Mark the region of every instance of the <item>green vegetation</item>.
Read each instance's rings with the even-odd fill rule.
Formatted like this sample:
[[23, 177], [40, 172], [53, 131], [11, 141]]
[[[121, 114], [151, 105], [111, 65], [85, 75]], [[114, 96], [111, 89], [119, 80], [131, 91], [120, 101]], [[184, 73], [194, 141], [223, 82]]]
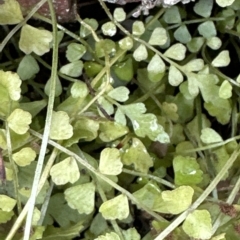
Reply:
[[178, 4], [168, 8], [156, 7], [150, 10], [150, 14], [134, 19], [125, 6], [116, 5], [112, 12], [102, 0], [96, 5], [107, 13], [99, 20], [91, 18], [81, 19], [81, 10], [76, 22], [63, 25], [57, 23], [52, 1], [48, 0], [52, 20], [38, 14], [32, 15], [37, 11], [37, 7], [24, 18], [17, 0], [8, 0], [0, 4], [0, 109], [0, 145], [3, 157], [0, 162], [0, 239], [48, 240], [53, 239], [142, 240], [193, 240], [238, 240], [240, 236], [240, 202], [239, 197], [240, 179], [239, 116], [240, 102], [240, 0], [197, 0], [188, 4]]

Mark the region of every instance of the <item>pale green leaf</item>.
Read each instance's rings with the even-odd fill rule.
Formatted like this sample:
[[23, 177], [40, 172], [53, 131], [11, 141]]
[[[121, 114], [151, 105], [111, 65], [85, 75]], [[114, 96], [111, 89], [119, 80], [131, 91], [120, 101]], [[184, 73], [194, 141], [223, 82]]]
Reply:
[[19, 64], [17, 71], [17, 73], [21, 79], [22, 80], [26, 80], [32, 78], [35, 74], [39, 72], [39, 67], [37, 61], [31, 55], [28, 55], [24, 56]]
[[50, 174], [54, 183], [57, 185], [63, 185], [69, 182], [72, 183], [76, 182], [79, 179], [80, 175], [80, 171], [78, 168], [78, 166], [75, 159], [73, 157], [69, 157], [54, 165], [53, 166], [50, 171]]
[[140, 44], [138, 48], [134, 51], [133, 56], [135, 60], [139, 62], [147, 59], [148, 55], [148, 53], [146, 47], [142, 44]]
[[194, 192], [193, 188], [189, 186], [182, 186], [170, 191], [171, 190], [164, 191], [161, 193], [161, 197], [159, 199], [155, 204], [153, 210], [158, 212], [172, 214], [178, 214], [184, 211], [191, 205]]
[[[55, 90], [55, 97], [57, 97], [61, 95], [62, 93], [62, 86], [61, 82], [58, 77], [59, 76], [56, 76], [56, 80], [55, 83], [56, 81], [55, 87], [56, 85]], [[45, 85], [44, 90], [45, 94], [48, 96], [50, 95], [51, 89], [51, 79], [49, 79]]]
[[32, 52], [36, 53], [37, 55], [41, 56], [46, 53], [49, 52], [50, 48], [50, 43], [51, 43], [53, 39], [52, 32], [49, 31], [44, 29], [38, 29], [27, 24], [22, 27], [20, 37], [19, 43], [19, 47], [25, 54], [29, 54]]
[[16, 200], [6, 195], [0, 195], [0, 209], [6, 212], [8, 212], [12, 211], [16, 204]]
[[72, 86], [70, 91], [73, 98], [85, 98], [88, 94], [89, 91], [87, 86], [86, 83], [85, 83], [81, 81], [78, 81], [74, 82]]
[[104, 122], [100, 123], [100, 132], [99, 137], [102, 141], [106, 142], [110, 142], [125, 135], [129, 132], [129, 130], [127, 126], [122, 126], [124, 125], [114, 122], [113, 122], [107, 121], [109, 122]]
[[229, 65], [231, 58], [230, 60], [229, 52], [228, 50], [224, 50], [218, 54], [212, 62], [212, 65], [215, 67], [225, 67]]
[[115, 19], [117, 22], [121, 22], [125, 20], [126, 18], [126, 13], [123, 8], [115, 8], [114, 13], [113, 15]]
[[32, 121], [32, 117], [30, 113], [21, 109], [15, 109], [10, 115], [7, 119], [8, 124], [11, 129], [18, 134], [24, 134], [28, 131], [29, 127], [29, 125]]
[[[92, 28], [93, 31], [97, 30], [98, 26], [98, 22], [94, 19], [93, 18], [89, 19], [90, 18], [85, 18], [83, 21]], [[81, 25], [80, 31], [80, 35], [83, 39], [84, 38], [89, 35], [91, 34], [91, 33], [90, 29], [86, 27], [82, 24]]]
[[211, 14], [213, 6], [213, 0], [200, 0], [195, 4], [194, 8], [194, 12], [200, 16], [201, 16], [205, 18], [207, 18], [211, 16]]
[[76, 61], [75, 61], [71, 63], [69, 63], [65, 65], [60, 68], [60, 72], [66, 75], [73, 77], [79, 77], [81, 74], [82, 76], [83, 62], [80, 60]]
[[200, 137], [203, 143], [208, 144], [215, 143], [223, 141], [222, 137], [213, 129], [211, 128], [205, 128], [201, 130], [201, 135]]
[[152, 45], [161, 45], [159, 46], [166, 44], [166, 43], [168, 39], [168, 37], [166, 29], [162, 27], [158, 27], [154, 29], [151, 36], [149, 40], [149, 44]]
[[132, 30], [132, 34], [135, 35], [139, 36], [143, 34], [145, 31], [145, 27], [143, 22], [141, 21], [136, 21], [133, 23]]
[[236, 79], [237, 83], [240, 83], [240, 74], [239, 74]]
[[165, 56], [175, 60], [181, 61], [182, 60], [185, 58], [186, 51], [186, 47], [182, 44], [180, 43], [176, 43], [166, 50], [164, 54]]
[[138, 139], [133, 137], [131, 146], [127, 149], [125, 151], [122, 157], [122, 162], [126, 165], [131, 165], [133, 164], [136, 171], [138, 171], [146, 173], [148, 172], [149, 168], [153, 166], [153, 162], [143, 143]]
[[69, 62], [73, 62], [79, 60], [86, 52], [86, 47], [84, 45], [76, 43], [70, 43], [67, 47], [66, 56]]
[[106, 148], [102, 151], [101, 152], [100, 157], [99, 170], [101, 173], [109, 175], [117, 175], [121, 173], [122, 171], [123, 163], [122, 165], [120, 152], [118, 149], [114, 148]]
[[129, 89], [123, 86], [119, 86], [121, 87], [118, 87], [114, 89], [109, 92], [108, 91], [108, 96], [117, 101], [122, 102], [126, 102], [124, 101], [128, 100], [130, 91], [128, 90]]
[[[19, 100], [21, 95], [21, 89], [20, 87], [22, 82], [19, 77], [18, 74], [14, 73], [9, 71], [5, 72], [1, 70], [0, 71], [0, 85], [3, 85], [0, 87], [6, 88], [8, 92], [10, 98], [15, 101]], [[1, 93], [2, 95], [2, 90]]]
[[181, 83], [183, 82], [183, 76], [181, 72], [181, 71], [178, 70], [174, 65], [170, 65], [168, 78], [169, 84], [173, 86], [177, 86]]
[[121, 109], [125, 114], [131, 120], [133, 127], [134, 130], [137, 136], [142, 137], [148, 136], [151, 140], [156, 141], [162, 142], [163, 143], [167, 143], [169, 142], [169, 138], [168, 134], [164, 131], [163, 127], [159, 124], [155, 115], [150, 113], [144, 114], [146, 110], [145, 105], [142, 103], [135, 103], [137, 104], [132, 104], [121, 106]]
[[[109, 116], [113, 114], [114, 112], [114, 108], [112, 103], [103, 97], [101, 95], [98, 99], [98, 101], [101, 106]], [[101, 110], [100, 110], [98, 106], [98, 111], [100, 116], [105, 117]]]
[[214, 24], [213, 21], [206, 21], [202, 23], [198, 26], [198, 28], [199, 34], [208, 39], [209, 38], [213, 37], [217, 35], [216, 29]]
[[184, 69], [188, 72], [191, 72], [198, 71], [202, 70], [204, 66], [204, 62], [203, 59], [192, 59], [194, 60], [190, 60], [187, 64], [184, 65]]
[[221, 85], [219, 89], [219, 97], [224, 99], [228, 99], [232, 97], [232, 92], [233, 88], [231, 84], [230, 84], [228, 80], [224, 80]]
[[132, 49], [133, 45], [133, 41], [132, 38], [128, 37], [126, 37], [122, 39], [119, 41], [119, 44], [120, 48], [124, 50], [128, 50]]
[[0, 5], [0, 24], [2, 25], [11, 24], [15, 24], [20, 23], [23, 19], [23, 18], [20, 6], [18, 1], [14, 0], [4, 0], [6, 1], [2, 1]]
[[201, 182], [203, 179], [203, 173], [196, 159], [188, 156], [185, 157], [181, 156], [177, 156], [173, 159], [174, 179], [175, 184], [180, 185], [193, 185], [201, 183]]
[[125, 115], [121, 110], [119, 107], [115, 113], [114, 118], [114, 119], [116, 122], [124, 126], [126, 126], [127, 122]]
[[222, 45], [222, 42], [220, 38], [216, 37], [212, 37], [208, 39], [207, 40], [207, 46], [214, 50], [215, 50], [219, 49]]
[[52, 118], [50, 134], [50, 138], [57, 140], [61, 140], [68, 139], [73, 135], [73, 128], [70, 123], [70, 119], [67, 113], [62, 111], [55, 112], [54, 110]]
[[17, 165], [23, 167], [30, 164], [31, 162], [35, 160], [36, 156], [36, 152], [31, 148], [30, 147], [27, 147], [23, 148], [19, 151], [13, 154], [12, 157], [14, 161], [15, 161]]
[[91, 183], [87, 183], [75, 186], [68, 188], [64, 191], [65, 198], [69, 206], [73, 209], [75, 209], [81, 214], [86, 213], [84, 214], [89, 214], [94, 210], [95, 194], [95, 187], [94, 183], [90, 182]]
[[159, 198], [160, 194], [161, 196], [161, 191], [157, 185], [152, 183], [149, 180], [146, 185], [133, 193], [133, 196], [140, 202], [145, 206], [149, 208], [149, 209], [153, 209], [155, 202], [157, 202]]
[[128, 240], [141, 240], [141, 236], [140, 235], [135, 228], [130, 228], [126, 230], [121, 231], [123, 232], [123, 234], [124, 238]]
[[148, 72], [152, 74], [156, 74], [163, 73], [165, 71], [166, 67], [164, 62], [161, 57], [157, 54], [155, 54], [152, 58], [147, 67]]
[[101, 28], [104, 35], [109, 36], [111, 37], [115, 35], [117, 31], [116, 25], [112, 22], [109, 21], [109, 22], [104, 23]]
[[226, 7], [232, 5], [235, 0], [216, 0], [217, 4], [221, 7]]
[[184, 231], [188, 236], [193, 238], [196, 239], [209, 239], [212, 235], [212, 222], [210, 213], [206, 210], [195, 210], [195, 211], [189, 214], [186, 218], [184, 222], [182, 227]]
[[111, 232], [109, 233], [104, 234], [106, 235], [102, 235], [94, 239], [95, 240], [120, 240], [120, 238], [115, 232]]
[[129, 205], [127, 196], [126, 196], [122, 194], [114, 198], [103, 203], [102, 204], [99, 209], [99, 212], [102, 213], [102, 214], [104, 218], [109, 220], [113, 220], [117, 219], [122, 220], [127, 218], [129, 214]]
[[198, 80], [196, 74], [190, 73], [188, 73], [187, 76], [188, 84], [188, 88], [189, 92], [192, 97], [196, 97], [198, 95], [199, 91]]

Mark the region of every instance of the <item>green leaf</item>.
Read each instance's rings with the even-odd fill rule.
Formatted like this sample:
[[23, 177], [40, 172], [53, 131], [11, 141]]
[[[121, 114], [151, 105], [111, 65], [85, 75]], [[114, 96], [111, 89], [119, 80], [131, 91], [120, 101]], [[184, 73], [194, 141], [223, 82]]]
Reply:
[[106, 235], [102, 235], [97, 238], [93, 239], [96, 240], [120, 240], [120, 238], [115, 232], [112, 232], [108, 233], [104, 234]]
[[80, 59], [86, 52], [86, 47], [84, 45], [76, 43], [70, 43], [67, 47], [66, 56], [69, 62], [74, 62]]
[[135, 51], [134, 50], [133, 56], [135, 60], [139, 62], [147, 59], [148, 55], [148, 53], [146, 47], [142, 44], [141, 43]]
[[141, 21], [134, 21], [132, 28], [132, 34], [135, 35], [139, 36], [143, 34], [145, 31], [145, 27], [143, 22]]
[[212, 62], [212, 65], [215, 67], [224, 67], [228, 66], [231, 60], [229, 55], [229, 51], [228, 50], [224, 50], [218, 54]]
[[26, 80], [32, 78], [35, 74], [39, 72], [39, 67], [37, 61], [30, 55], [25, 55], [22, 59], [18, 66], [17, 73], [21, 79], [22, 80]]
[[118, 149], [114, 148], [106, 148], [101, 152], [100, 156], [99, 171], [104, 174], [111, 175], [116, 175], [121, 174], [123, 165], [121, 161], [120, 151]]
[[180, 43], [176, 43], [166, 50], [164, 54], [165, 56], [175, 60], [181, 61], [182, 60], [185, 58], [186, 51], [186, 47], [182, 44]]
[[125, 115], [121, 110], [119, 107], [115, 113], [114, 118], [114, 120], [119, 124], [120, 124], [124, 126], [126, 126], [127, 122]]
[[64, 191], [65, 198], [69, 206], [73, 209], [75, 209], [81, 214], [86, 213], [84, 214], [89, 214], [94, 210], [95, 194], [95, 185], [91, 182], [89, 183], [87, 183], [75, 186], [69, 188]]
[[206, 21], [202, 23], [198, 26], [198, 28], [199, 34], [208, 39], [209, 38], [213, 37], [217, 35], [216, 29], [214, 24], [213, 21]]
[[27, 147], [23, 148], [19, 151], [13, 154], [12, 157], [14, 161], [15, 161], [17, 165], [23, 167], [30, 164], [31, 162], [35, 160], [36, 156], [36, 152], [31, 148], [30, 147]]
[[90, 232], [94, 234], [95, 236], [99, 236], [102, 233], [106, 232], [107, 228], [108, 230], [108, 225], [106, 220], [103, 218], [101, 213], [97, 213], [97, 214], [93, 219], [91, 223], [90, 230]]
[[117, 219], [122, 220], [127, 218], [129, 214], [129, 205], [127, 196], [126, 196], [122, 194], [114, 198], [103, 203], [102, 204], [99, 209], [99, 211], [105, 219], [112, 220], [113, 220]]
[[188, 63], [184, 65], [184, 69], [188, 72], [200, 71], [201, 70], [204, 68], [204, 63], [203, 59], [192, 59], [194, 60], [190, 60]]
[[126, 13], [123, 8], [115, 8], [114, 13], [113, 15], [115, 19], [117, 22], [121, 22], [125, 20], [126, 18]]
[[11, 24], [15, 24], [19, 23], [24, 19], [22, 14], [20, 6], [18, 2], [19, 1], [13, 0], [6, 0], [2, 2], [1, 1], [0, 8], [0, 24], [2, 25]]
[[[6, 89], [8, 92], [10, 98], [15, 101], [19, 100], [21, 95], [21, 91], [20, 87], [22, 82], [17, 74], [9, 71], [5, 72], [1, 70], [0, 71], [0, 90], [4, 90]], [[2, 95], [2, 91], [1, 92], [1, 97], [3, 97]]]
[[79, 117], [77, 121], [73, 124], [74, 131], [73, 136], [69, 139], [65, 141], [66, 146], [70, 146], [75, 143], [78, 143], [81, 139], [85, 141], [91, 141], [95, 139], [98, 135], [99, 126], [99, 122], [87, 117]]
[[1, 225], [3, 223], [9, 222], [7, 221], [12, 220], [10, 219], [14, 216], [14, 212], [12, 211], [7, 212], [3, 211], [0, 209], [0, 221]]
[[43, 100], [36, 101], [26, 102], [20, 103], [20, 106], [22, 110], [27, 111], [32, 115], [32, 119], [33, 118], [43, 109], [47, 106], [47, 99], [41, 99]]
[[148, 136], [151, 140], [156, 141], [158, 141], [162, 143], [167, 143], [169, 142], [169, 138], [168, 134], [164, 131], [163, 127], [159, 124], [158, 125], [157, 119], [155, 115], [150, 113], [144, 114], [146, 111], [145, 105], [142, 103], [134, 103], [136, 104], [132, 104], [121, 106], [121, 111], [124, 112], [127, 117], [130, 118], [131, 122], [132, 122], [133, 128], [137, 136], [142, 137]]
[[16, 200], [5, 195], [0, 195], [0, 209], [5, 212], [9, 212], [12, 211], [16, 204]]
[[194, 12], [200, 16], [201, 16], [205, 18], [207, 18], [211, 16], [211, 14], [213, 6], [213, 0], [200, 0], [195, 4], [194, 8]]
[[74, 82], [72, 86], [70, 91], [73, 98], [84, 98], [88, 95], [89, 91], [87, 86], [86, 83], [85, 83], [81, 81], [78, 81]]
[[183, 82], [183, 76], [181, 72], [181, 71], [178, 70], [174, 65], [170, 65], [168, 78], [169, 84], [173, 86], [177, 86], [181, 83]]
[[[108, 115], [112, 115], [114, 113], [114, 109], [113, 104], [103, 97], [101, 95], [98, 99], [98, 101], [101, 106], [106, 112]], [[100, 110], [98, 106], [98, 111], [100, 116], [105, 117], [101, 110]]]
[[224, 99], [228, 99], [232, 97], [232, 92], [233, 88], [231, 84], [230, 84], [228, 80], [224, 80], [221, 85], [219, 89], [219, 97]]
[[131, 57], [130, 57], [125, 60], [125, 61], [117, 63], [113, 66], [113, 70], [117, 77], [122, 80], [124, 81], [128, 81], [132, 80], [133, 76], [134, 76], [133, 61]]
[[[97, 30], [98, 26], [98, 22], [94, 19], [85, 18], [83, 21], [93, 29], [93, 31]], [[82, 24], [81, 23], [80, 33], [80, 37], [84, 38], [92, 33], [91, 32], [91, 31]]]
[[117, 51], [116, 48], [116, 43], [113, 41], [109, 39], [102, 39], [104, 40], [100, 40], [100, 41], [95, 43], [95, 49], [97, 57], [101, 58], [106, 56], [104, 55], [107, 54], [108, 54], [112, 56], [115, 55], [116, 51]]
[[119, 41], [119, 47], [123, 50], [131, 50], [133, 46], [133, 42], [132, 38], [128, 37], [126, 37], [122, 39]]
[[80, 172], [78, 168], [78, 166], [75, 159], [73, 157], [69, 157], [54, 165], [53, 166], [50, 171], [50, 174], [54, 183], [57, 185], [63, 185], [69, 182], [72, 183], [76, 182], [79, 178], [80, 176]]
[[216, 37], [212, 37], [208, 39], [207, 40], [207, 46], [214, 50], [218, 50], [222, 45], [222, 42], [220, 38]]
[[11, 129], [18, 134], [24, 134], [28, 131], [29, 127], [29, 125], [32, 121], [32, 117], [30, 113], [21, 109], [15, 109], [10, 115], [7, 119], [8, 124]]
[[232, 5], [235, 0], [216, 0], [217, 4], [221, 7], [226, 7]]
[[73, 62], [65, 65], [60, 68], [60, 72], [66, 75], [73, 77], [79, 77], [81, 74], [82, 76], [83, 62], [80, 60]]
[[150, 37], [149, 42], [150, 45], [158, 45], [156, 46], [161, 45], [159, 46], [166, 44], [168, 39], [168, 37], [166, 29], [162, 27], [158, 27], [154, 29]]
[[99, 137], [102, 141], [106, 142], [110, 142], [127, 134], [129, 131], [128, 127], [115, 122], [111, 122], [107, 121], [109, 122], [104, 122], [100, 123], [100, 132]]
[[158, 200], [161, 194], [161, 191], [157, 185], [152, 183], [153, 182], [148, 182], [146, 185], [135, 192], [133, 194], [134, 197], [145, 206], [149, 208], [149, 209], [153, 209], [154, 205]]
[[183, 25], [181, 26], [174, 32], [174, 36], [176, 40], [184, 44], [185, 44], [191, 41], [192, 38], [190, 33], [189, 32], [187, 27], [185, 26], [187, 25]]
[[138, 171], [146, 173], [148, 172], [149, 168], [153, 166], [153, 162], [143, 143], [138, 139], [133, 137], [131, 146], [127, 149], [125, 151], [122, 157], [122, 161], [125, 165], [129, 165], [133, 164], [136, 171]]
[[175, 184], [180, 185], [193, 185], [201, 183], [203, 179], [203, 173], [200, 169], [200, 167], [198, 163], [195, 158], [190, 157], [186, 156], [187, 157], [181, 156], [175, 156], [173, 160], [173, 165], [175, 177], [174, 180]]
[[214, 129], [210, 128], [205, 128], [201, 130], [201, 135], [200, 137], [203, 143], [208, 144], [220, 142], [224, 141], [223, 140], [222, 138]]
[[189, 214], [186, 218], [184, 222], [182, 227], [185, 233], [190, 237], [197, 239], [210, 239], [212, 235], [212, 222], [210, 213], [206, 210], [195, 210], [195, 211]]
[[[161, 193], [161, 197], [159, 199], [155, 204], [153, 210], [161, 213], [174, 214], [178, 214], [184, 211], [191, 205], [194, 192], [193, 188], [189, 186], [181, 186], [171, 191], [168, 190]], [[178, 200], [181, 199], [181, 201]]]
[[73, 128], [70, 123], [69, 124], [70, 119], [67, 113], [62, 111], [57, 111], [59, 112], [53, 112], [52, 120], [51, 124], [50, 137], [51, 139], [60, 140], [69, 139], [73, 134]]
[[[61, 82], [58, 77], [57, 75], [56, 77], [55, 92], [55, 97], [59, 97], [62, 93], [62, 86]], [[49, 79], [46, 84], [44, 88], [44, 91], [47, 96], [49, 96], [51, 91], [51, 79]]]
[[112, 22], [109, 21], [109, 22], [104, 23], [101, 27], [101, 29], [104, 35], [109, 36], [111, 37], [115, 35], [117, 31], [116, 25]]
[[141, 238], [140, 234], [139, 234], [135, 228], [131, 228], [129, 229], [121, 231], [123, 232], [124, 239], [133, 240], [140, 240]]
[[108, 93], [107, 95], [113, 99], [115, 99], [117, 101], [122, 102], [126, 102], [124, 101], [128, 100], [130, 91], [128, 90], [129, 89], [123, 86], [119, 87], [118, 87], [114, 89], [109, 92]]
[[97, 75], [102, 69], [102, 65], [99, 64], [95, 62], [84, 62], [84, 70], [85, 70], [88, 77], [93, 77]]
[[172, 6], [172, 7], [167, 9], [165, 12], [164, 16], [163, 17], [164, 21], [169, 24], [176, 24], [181, 22], [181, 16], [179, 12], [179, 10], [177, 6]]
[[22, 27], [20, 37], [19, 43], [19, 47], [25, 54], [29, 54], [33, 52], [40, 56], [50, 51], [50, 43], [51, 43], [53, 39], [52, 32], [49, 31], [44, 29], [38, 29], [27, 24]]
[[158, 75], [160, 72], [160, 74], [164, 72], [165, 72], [166, 67], [164, 62], [161, 57], [157, 54], [155, 54], [152, 58], [147, 67], [148, 73], [152, 75]]
[[190, 52], [194, 53], [199, 52], [204, 42], [205, 41], [203, 37], [195, 37], [193, 38], [192, 38], [190, 42], [187, 43], [187, 47]]

